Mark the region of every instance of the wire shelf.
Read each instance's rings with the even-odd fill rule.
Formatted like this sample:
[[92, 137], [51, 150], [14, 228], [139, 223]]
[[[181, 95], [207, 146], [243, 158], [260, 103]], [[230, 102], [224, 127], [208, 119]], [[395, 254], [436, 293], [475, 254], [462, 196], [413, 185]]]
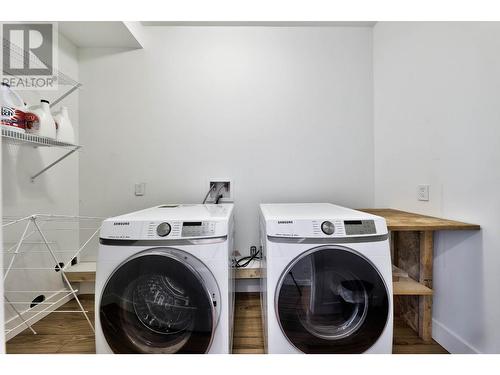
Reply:
[[[19, 145], [26, 145], [36, 147], [58, 147], [68, 150], [65, 154], [53, 162], [31, 177], [31, 181], [34, 182], [36, 178], [76, 151], [80, 149], [80, 145], [63, 142], [53, 139], [32, 134], [18, 132], [2, 127], [2, 141], [8, 144]], [[45, 62], [42, 62], [52, 70], [53, 76], [58, 85], [65, 86], [64, 92], [56, 92], [57, 96], [55, 100], [51, 100], [50, 107], [53, 107], [67, 97], [83, 85]], [[10, 55], [9, 57], [11, 62], [15, 62], [15, 66], [24, 66], [26, 58], [35, 65], [40, 62], [34, 56], [24, 49], [2, 37], [3, 52], [8, 51]], [[8, 71], [2, 71], [3, 74], [15, 78], [22, 79], [12, 74]]]
[[21, 146], [44, 147], [58, 147], [66, 150], [66, 153], [31, 177], [31, 182], [34, 182], [36, 178], [48, 170], [73, 153], [81, 149], [80, 145], [63, 142], [50, 138], [32, 134], [15, 131], [2, 126], [1, 132], [2, 136], [2, 140], [6, 143]]
[[72, 149], [76, 148], [80, 148], [81, 146], [75, 144], [59, 141], [54, 139], [33, 134], [26, 133], [12, 130], [2, 127], [1, 132], [3, 140], [7, 143], [17, 145], [26, 145], [36, 147], [53, 147], [68, 148]]

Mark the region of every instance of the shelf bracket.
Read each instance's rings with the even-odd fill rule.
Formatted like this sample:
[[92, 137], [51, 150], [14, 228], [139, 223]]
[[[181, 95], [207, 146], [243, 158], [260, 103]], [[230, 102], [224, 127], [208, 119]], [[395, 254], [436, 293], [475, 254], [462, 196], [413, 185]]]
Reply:
[[43, 169], [31, 177], [31, 182], [34, 183], [36, 178], [57, 164], [61, 161], [81, 148], [81, 146], [76, 146], [76, 147], [65, 154], [52, 163], [47, 166]]
[[63, 94], [58, 98], [50, 103], [50, 108], [54, 107], [54, 106], [60, 102], [72, 93], [81, 87], [83, 85], [80, 83], [78, 83], [73, 86], [66, 92]]

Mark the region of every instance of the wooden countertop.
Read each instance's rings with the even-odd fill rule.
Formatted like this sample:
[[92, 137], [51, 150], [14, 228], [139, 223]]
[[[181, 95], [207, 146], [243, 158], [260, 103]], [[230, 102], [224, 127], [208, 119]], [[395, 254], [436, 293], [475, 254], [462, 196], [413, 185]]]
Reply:
[[384, 217], [387, 223], [388, 229], [392, 231], [424, 231], [428, 230], [432, 231], [443, 230], [479, 230], [480, 226], [476, 224], [471, 224], [462, 222], [422, 215], [388, 208], [371, 208], [369, 209], [358, 209], [361, 211]]

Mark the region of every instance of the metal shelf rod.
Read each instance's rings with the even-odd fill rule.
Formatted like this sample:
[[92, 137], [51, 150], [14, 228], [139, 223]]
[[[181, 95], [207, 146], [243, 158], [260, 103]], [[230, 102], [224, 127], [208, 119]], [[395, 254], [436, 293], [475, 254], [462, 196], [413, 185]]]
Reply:
[[31, 177], [31, 182], [34, 182], [36, 178], [57, 164], [61, 161], [81, 148], [81, 146], [76, 146], [74, 149], [68, 152], [46, 167], [36, 174]]
[[9, 299], [4, 294], [4, 298], [7, 303], [9, 303], [11, 307], [19, 318], [21, 319], [22, 323], [19, 325], [17, 326], [19, 327], [22, 325], [26, 325], [31, 332], [36, 335], [37, 333], [28, 323], [14, 305], [10, 304], [10, 303]]
[[[76, 229], [74, 228], [44, 228], [44, 231], [73, 231]], [[80, 228], [77, 230], [95, 230], [95, 226], [94, 228]], [[36, 242], [38, 243], [42, 243], [43, 245], [43, 242]], [[53, 241], [52, 242], [53, 244]]]
[[2, 225], [3, 229], [4, 228], [11, 225], [18, 223], [22, 221], [28, 220], [28, 219], [32, 218], [33, 215], [31, 215], [23, 218], [17, 219], [13, 221], [11, 221]]
[[[34, 302], [30, 301], [18, 301], [20, 302], [14, 301], [8, 301], [10, 302], [5, 301], [4, 303], [9, 304], [30, 304], [30, 305]], [[43, 305], [52, 305], [55, 303], [51, 302], [39, 302], [34, 306]]]
[[11, 259], [4, 275], [3, 281], [5, 282], [6, 279], [8, 275], [19, 252], [19, 250], [25, 238], [27, 232], [32, 221], [33, 221], [33, 217], [26, 221], [28, 222], [27, 223], [19, 241], [16, 247], [14, 252], [11, 254], [13, 255]]
[[72, 93], [82, 86], [82, 84], [80, 83], [78, 83], [72, 87], [66, 92], [63, 94], [57, 99], [50, 104], [50, 108], [54, 107], [57, 104]]
[[[29, 251], [25, 252], [21, 252], [17, 253], [17, 255], [21, 255], [38, 254], [47, 254], [47, 251]], [[76, 251], [74, 250], [70, 250], [66, 251], [54, 251], [54, 253], [73, 253]], [[0, 254], [9, 255], [14, 255], [14, 253], [10, 252], [0, 252]]]
[[90, 311], [88, 310], [58, 310], [54, 310], [50, 312], [53, 313], [83, 313], [87, 313]]
[[43, 146], [46, 147], [59, 147], [71, 149], [55, 161], [44, 168], [42, 170], [31, 177], [31, 181], [34, 182], [36, 178], [73, 153], [80, 149], [82, 146], [60, 141], [50, 138], [27, 133], [18, 132], [2, 127], [1, 131], [2, 135], [2, 139], [4, 139], [8, 142], [19, 145], [29, 145], [35, 147]]
[[67, 292], [69, 291], [65, 289], [63, 290], [30, 290], [24, 291], [8, 290], [4, 290], [4, 293], [60, 293]]
[[[17, 267], [15, 268], [13, 267], [9, 269], [12, 270], [49, 270], [54, 271], [55, 269], [55, 267], [50, 268], [43, 268], [25, 267]], [[4, 270], [8, 270], [8, 268], [3, 268]]]
[[34, 214], [33, 216], [38, 217], [58, 218], [62, 218], [69, 219], [67, 218], [80, 219], [78, 220], [83, 219], [83, 220], [90, 219], [97, 219], [101, 220], [105, 219], [101, 217], [87, 216], [67, 215], [63, 215], [43, 214]]
[[91, 241], [98, 233], [99, 233], [100, 229], [99, 227], [88, 239], [78, 250], [74, 255], [66, 264], [63, 268], [63, 273], [73, 262], [73, 260], [77, 258], [80, 253]]

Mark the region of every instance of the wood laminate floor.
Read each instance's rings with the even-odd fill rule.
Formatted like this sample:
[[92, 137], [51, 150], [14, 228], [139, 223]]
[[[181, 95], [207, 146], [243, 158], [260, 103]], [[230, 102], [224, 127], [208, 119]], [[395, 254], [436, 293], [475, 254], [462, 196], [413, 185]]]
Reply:
[[[36, 323], [33, 327], [39, 334], [33, 335], [28, 329], [7, 342], [7, 353], [17, 354], [82, 353], [95, 353], [94, 335], [82, 314], [72, 313], [53, 313]], [[258, 354], [263, 353], [263, 342], [259, 295], [255, 293], [237, 293], [236, 304], [233, 348], [234, 353]], [[423, 342], [413, 330], [400, 321], [396, 321], [395, 326], [393, 352], [397, 354], [443, 354], [447, 351], [434, 341], [427, 343]], [[82, 303], [89, 312], [90, 318], [94, 320], [94, 303], [93, 296], [82, 296]], [[76, 301], [70, 301], [60, 309], [66, 310], [76, 309]]]

